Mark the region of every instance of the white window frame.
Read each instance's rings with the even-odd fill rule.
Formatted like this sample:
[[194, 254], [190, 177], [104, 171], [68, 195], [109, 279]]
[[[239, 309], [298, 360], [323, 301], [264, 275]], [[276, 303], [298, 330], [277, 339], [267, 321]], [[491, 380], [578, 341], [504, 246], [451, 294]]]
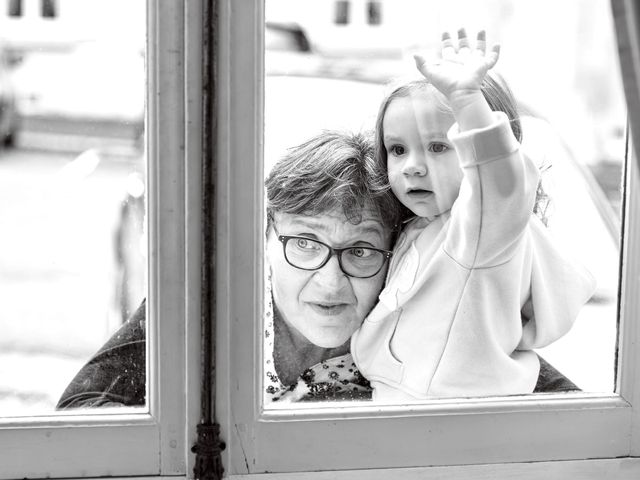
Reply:
[[[409, 408], [365, 406], [327, 409], [263, 411], [261, 405], [259, 374], [261, 362], [260, 320], [263, 302], [263, 179], [262, 166], [264, 83], [263, 39], [264, 11], [263, 0], [220, 0], [219, 85], [218, 193], [217, 376], [218, 419], [228, 448], [222, 453], [226, 471], [230, 478], [244, 479], [260, 473], [262, 479], [363, 478], [471, 478], [481, 474], [491, 478], [548, 478], [556, 474], [572, 478], [640, 478], [640, 439], [640, 367], [640, 329], [637, 321], [640, 311], [640, 191], [637, 162], [629, 161], [622, 271], [621, 311], [617, 387], [618, 394], [581, 394], [464, 400], [457, 403], [437, 402]], [[618, 15], [623, 1], [613, 0]]]
[[0, 419], [0, 479], [21, 478], [101, 477], [105, 476], [186, 477], [192, 472], [194, 457], [189, 448], [195, 443], [195, 429], [200, 417], [200, 353], [201, 203], [200, 195], [201, 141], [201, 106], [202, 0], [147, 0], [147, 35], [147, 111], [149, 272], [147, 357], [151, 375], [147, 375], [149, 413], [110, 414], [105, 410], [97, 409], [85, 415], [63, 413], [44, 417]]

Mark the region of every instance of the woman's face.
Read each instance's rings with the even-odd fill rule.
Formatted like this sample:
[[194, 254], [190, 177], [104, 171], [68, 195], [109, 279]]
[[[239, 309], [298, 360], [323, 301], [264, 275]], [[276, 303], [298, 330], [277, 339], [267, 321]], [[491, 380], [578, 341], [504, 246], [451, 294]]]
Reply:
[[[272, 227], [267, 238], [267, 257], [271, 270], [271, 278], [274, 303], [284, 321], [291, 329], [312, 344], [325, 348], [333, 348], [344, 344], [361, 324], [376, 302], [384, 281], [387, 265], [372, 278], [358, 278], [347, 276], [340, 268], [337, 256], [333, 255], [321, 269], [309, 271], [298, 269], [287, 262], [284, 255], [283, 246]], [[323, 215], [309, 216], [279, 213], [274, 214], [274, 225], [279, 235], [302, 236], [318, 240], [336, 248], [358, 245], [388, 250], [390, 246], [390, 233], [373, 213], [363, 212], [362, 221], [356, 225], [349, 222], [341, 211], [330, 211]]]

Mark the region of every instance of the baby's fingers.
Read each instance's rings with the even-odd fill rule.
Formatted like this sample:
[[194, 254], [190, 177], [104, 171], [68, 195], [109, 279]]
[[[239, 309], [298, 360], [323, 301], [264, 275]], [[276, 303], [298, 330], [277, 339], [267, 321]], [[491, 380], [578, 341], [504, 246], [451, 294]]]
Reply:
[[500, 51], [500, 47], [498, 44], [494, 45], [489, 53], [486, 53], [486, 33], [484, 30], [480, 30], [477, 35], [476, 46], [473, 55], [481, 59], [484, 59], [485, 63], [487, 69], [491, 69], [497, 62], [499, 58]]
[[499, 58], [500, 52], [500, 46], [501, 45], [497, 44], [493, 46], [491, 51], [485, 55], [485, 60], [487, 68], [488, 69], [490, 69], [494, 67], [497, 62]]
[[443, 32], [442, 37], [442, 46], [441, 55], [443, 59], [447, 60], [451, 60], [455, 59], [456, 55], [456, 50], [453, 44], [450, 34], [447, 32]]
[[458, 29], [458, 54], [463, 58], [468, 56], [471, 52], [469, 42], [465, 28]]
[[486, 51], [486, 33], [483, 29], [477, 34], [476, 47], [473, 53], [479, 56], [484, 56]]
[[428, 69], [428, 65], [425, 59], [421, 55], [415, 54], [414, 57], [415, 63], [417, 68], [424, 77], [428, 79], [430, 76]]

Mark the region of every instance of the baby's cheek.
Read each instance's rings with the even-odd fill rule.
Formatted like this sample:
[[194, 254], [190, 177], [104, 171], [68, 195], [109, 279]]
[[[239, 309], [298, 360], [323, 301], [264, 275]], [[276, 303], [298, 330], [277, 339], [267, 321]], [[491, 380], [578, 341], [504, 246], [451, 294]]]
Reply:
[[389, 171], [388, 176], [389, 183], [393, 192], [397, 197], [399, 193], [403, 191], [401, 181], [401, 176], [396, 173], [398, 172]]

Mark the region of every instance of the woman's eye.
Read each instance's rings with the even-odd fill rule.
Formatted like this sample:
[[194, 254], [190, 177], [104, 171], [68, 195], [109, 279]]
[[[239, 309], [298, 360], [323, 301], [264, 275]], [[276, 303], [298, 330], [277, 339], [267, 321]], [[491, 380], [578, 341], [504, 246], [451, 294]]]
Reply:
[[403, 155], [406, 151], [404, 147], [401, 145], [394, 145], [390, 147], [389, 152], [394, 155], [397, 156]]
[[359, 258], [365, 258], [373, 254], [370, 250], [362, 248], [352, 248], [350, 251], [351, 255], [352, 255]]
[[443, 143], [438, 142], [434, 142], [434, 143], [429, 144], [428, 148], [429, 152], [434, 153], [443, 153], [449, 149], [449, 146]]
[[316, 249], [318, 245], [314, 242], [310, 240], [303, 238], [296, 238], [295, 240], [297, 248], [309, 250]]

